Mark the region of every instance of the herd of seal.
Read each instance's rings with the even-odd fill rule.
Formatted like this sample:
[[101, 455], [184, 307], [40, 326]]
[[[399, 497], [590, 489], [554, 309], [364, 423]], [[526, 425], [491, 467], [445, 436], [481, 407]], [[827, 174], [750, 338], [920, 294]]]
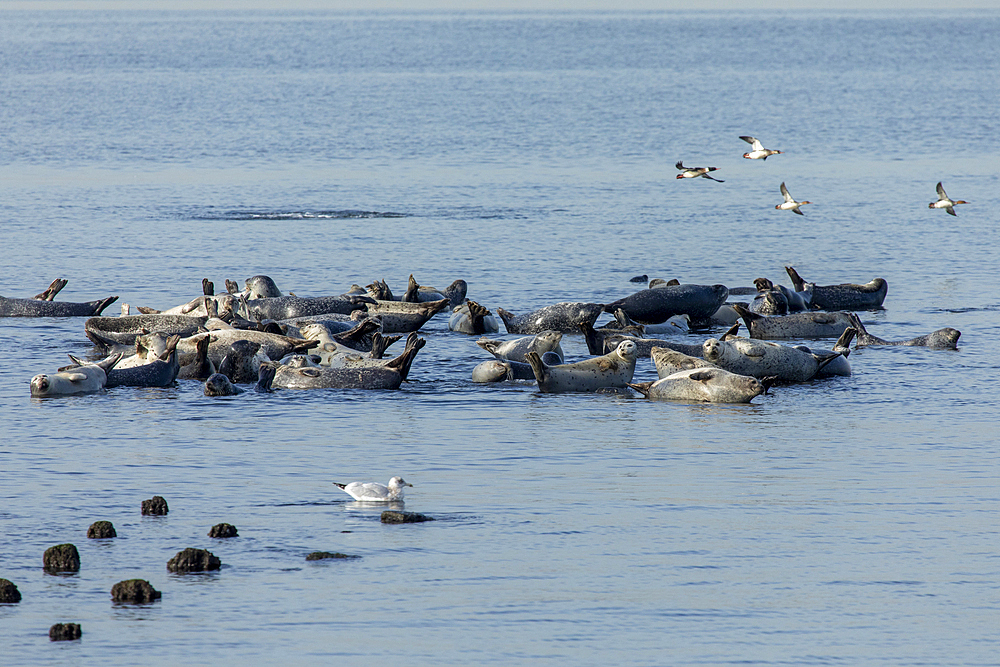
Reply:
[[[84, 333], [94, 346], [93, 361], [70, 355], [72, 364], [30, 379], [30, 396], [41, 398], [97, 392], [117, 386], [162, 387], [195, 382], [206, 396], [233, 396], [249, 390], [266, 394], [278, 390], [339, 389], [398, 390], [406, 380], [418, 353], [428, 342], [417, 333], [434, 315], [449, 310], [448, 330], [458, 336], [482, 336], [476, 343], [491, 357], [471, 369], [471, 381], [476, 384], [529, 381], [544, 393], [592, 392], [637, 393], [650, 399], [748, 403], [774, 385], [851, 375], [850, 346], [906, 345], [955, 350], [961, 332], [949, 327], [904, 341], [888, 341], [867, 332], [857, 312], [881, 309], [888, 290], [886, 280], [826, 285], [806, 281], [789, 265], [790, 287], [759, 277], [752, 287], [689, 284], [653, 278], [646, 287], [607, 304], [588, 301], [561, 302], [518, 315], [495, 307], [499, 320], [488, 307], [467, 298], [468, 282], [457, 279], [444, 291], [419, 285], [411, 274], [404, 295], [396, 297], [384, 279], [331, 296], [303, 297], [282, 293], [271, 278], [259, 274], [245, 280], [243, 288], [228, 279], [226, 293], [216, 294], [211, 280], [202, 280], [202, 294], [186, 303], [161, 310], [123, 306], [121, 316], [101, 315], [117, 296], [80, 304], [52, 301], [66, 281], [60, 278], [33, 299], [2, 299], [0, 313], [9, 317], [86, 317]], [[583, 335], [590, 357], [568, 361], [560, 343], [564, 335]], [[648, 358], [656, 367], [658, 381], [633, 383], [636, 364]], [[679, 342], [671, 333], [703, 332], [710, 336], [701, 345]], [[776, 341], [835, 340], [829, 348]], [[499, 334], [500, 321], [513, 339], [490, 339], [483, 334]], [[404, 349], [392, 357], [387, 349], [405, 336]], [[605, 314], [614, 318], [599, 327], [596, 321]]]

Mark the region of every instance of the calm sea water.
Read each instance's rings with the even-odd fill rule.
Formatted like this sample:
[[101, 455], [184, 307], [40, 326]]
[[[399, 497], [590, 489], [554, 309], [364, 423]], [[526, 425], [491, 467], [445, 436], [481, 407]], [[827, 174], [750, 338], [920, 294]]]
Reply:
[[[472, 337], [448, 332], [443, 316], [431, 322], [408, 384], [397, 392], [325, 391], [207, 399], [198, 382], [53, 400], [30, 399], [28, 379], [66, 363], [66, 354], [93, 355], [80, 319], [9, 319], [0, 323], [0, 394], [5, 434], [0, 440], [0, 576], [15, 581], [25, 600], [0, 607], [0, 650], [6, 664], [321, 664], [357, 659], [427, 664], [778, 664], [1000, 665], [1000, 583], [997, 317], [1000, 14], [531, 14], [135, 13], [2, 11], [0, 15], [0, 294], [30, 297], [58, 276], [71, 281], [58, 299], [84, 301], [116, 293], [124, 303], [165, 308], [195, 297], [205, 276], [217, 284], [264, 272], [298, 295], [332, 295], [382, 277], [402, 292], [408, 275], [440, 287], [464, 277], [477, 301], [519, 313], [562, 300], [608, 301], [630, 293], [633, 274], [738, 286], [762, 275], [785, 284], [784, 265], [821, 284], [888, 279], [886, 310], [863, 314], [870, 331], [887, 339], [911, 338], [948, 325], [963, 331], [958, 351], [874, 347], [852, 353], [854, 376], [776, 389], [746, 407], [661, 403], [620, 396], [542, 395], [530, 384], [473, 386], [470, 369], [485, 358]], [[438, 519], [422, 525], [383, 526], [377, 510], [351, 503], [332, 481], [385, 480], [397, 473], [414, 484], [405, 507]], [[211, 549], [225, 566], [206, 576], [167, 574], [167, 559], [189, 546]], [[115, 581], [148, 579], [164, 596], [150, 607], [115, 607], [108, 592]], [[76, 543], [83, 561], [79, 575], [49, 576], [40, 567], [45, 548]], [[926, 209], [940, 180], [953, 197], [970, 200], [954, 217]], [[721, 182], [676, 180], [675, 161], [719, 167]], [[741, 160], [743, 133], [786, 152], [765, 162]], [[774, 210], [780, 182], [810, 204], [802, 217]], [[80, 622], [82, 641], [50, 644], [46, 630], [56, 622]], [[120, 537], [101, 543], [85, 539], [88, 524], [112, 520]], [[169, 500], [167, 517], [140, 517], [139, 502], [156, 494]], [[241, 537], [223, 542], [205, 537], [222, 520], [237, 525]], [[306, 563], [315, 549], [362, 556], [352, 561]], [[574, 359], [587, 353], [580, 337], [567, 337], [563, 346]], [[652, 363], [642, 361], [636, 378], [653, 379]]]

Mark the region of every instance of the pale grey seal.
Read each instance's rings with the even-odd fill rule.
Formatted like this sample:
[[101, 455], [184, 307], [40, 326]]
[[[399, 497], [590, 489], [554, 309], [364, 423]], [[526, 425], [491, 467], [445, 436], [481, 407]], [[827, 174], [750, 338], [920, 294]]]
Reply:
[[537, 352], [528, 352], [527, 359], [533, 370], [540, 391], [544, 393], [591, 392], [606, 388], [624, 388], [633, 378], [636, 360], [636, 345], [631, 341], [622, 341], [616, 350], [608, 354], [578, 362], [549, 366], [543, 363]]
[[487, 333], [495, 333], [499, 331], [499, 324], [488, 309], [474, 301], [468, 299], [465, 303], [455, 308], [449, 320], [448, 326], [449, 330], [468, 334], [479, 335]]
[[662, 379], [681, 371], [702, 368], [717, 368], [715, 365], [699, 357], [689, 355], [663, 347], [653, 347], [650, 353], [651, 358], [657, 371], [658, 377]]
[[821, 286], [805, 282], [792, 266], [785, 266], [786, 270], [797, 292], [811, 291], [811, 308], [831, 311], [846, 310], [872, 310], [881, 308], [887, 293], [887, 282], [881, 278], [876, 278], [865, 284], [841, 284], [825, 286]]
[[432, 302], [426, 302], [410, 303], [397, 301], [379, 300], [374, 304], [367, 304], [367, 311], [370, 316], [377, 317], [381, 320], [383, 333], [407, 333], [418, 330], [436, 314], [449, 307], [450, 301], [445, 299]]
[[107, 380], [107, 371], [123, 356], [119, 353], [106, 358], [98, 363], [89, 363], [69, 354], [73, 365], [52, 374], [40, 374], [33, 377], [30, 382], [30, 392], [32, 397], [49, 397], [98, 392], [105, 387]]
[[839, 376], [852, 376], [852, 368], [848, 358], [850, 354], [850, 344], [858, 331], [853, 327], [848, 327], [834, 345], [832, 350], [810, 348], [803, 345], [795, 346], [801, 350], [822, 356], [836, 353], [841, 355], [833, 359], [828, 363], [820, 368], [815, 377], [820, 378]]
[[136, 337], [143, 334], [158, 333], [169, 335], [176, 334], [184, 338], [195, 335], [207, 321], [207, 317], [192, 317], [181, 315], [149, 315], [143, 314], [118, 317], [92, 317], [85, 322], [85, 334], [99, 349], [119, 351], [119, 346], [131, 348], [135, 345]]
[[603, 310], [613, 314], [617, 308], [623, 309], [630, 318], [641, 324], [661, 324], [673, 315], [687, 314], [694, 320], [709, 319], [728, 298], [728, 289], [723, 285], [705, 285], [683, 284], [681, 285], [668, 285], [645, 289], [606, 305]]
[[749, 338], [772, 340], [777, 339], [812, 338], [833, 338], [841, 336], [846, 329], [852, 326], [851, 312], [827, 312], [819, 311], [803, 312], [771, 317], [753, 313], [739, 304], [733, 304], [734, 309], [740, 314], [749, 332]]
[[107, 370], [107, 376], [106, 387], [110, 388], [118, 386], [145, 387], [167, 387], [173, 384], [178, 375], [180, 366], [176, 352], [176, 346], [180, 338], [178, 335], [172, 335], [166, 339], [163, 351], [153, 360], [141, 365], [131, 365], [121, 369], [119, 363]]
[[701, 346], [690, 344], [672, 342], [657, 338], [638, 338], [621, 334], [613, 330], [596, 330], [591, 326], [581, 326], [580, 328], [584, 335], [590, 354], [599, 355], [612, 351], [623, 341], [628, 340], [633, 342], [637, 347], [637, 353], [639, 357], [648, 357], [653, 347], [665, 347], [693, 356], [701, 356]]
[[858, 330], [856, 348], [870, 346], [923, 346], [938, 349], [957, 349], [957, 343], [961, 335], [960, 331], [950, 327], [937, 330], [929, 334], [902, 341], [888, 341], [868, 333], [860, 319], [856, 314], [852, 314], [852, 326]]
[[501, 361], [513, 361], [527, 364], [526, 353], [532, 350], [543, 356], [548, 352], [555, 352], [561, 360], [565, 358], [561, 346], [562, 332], [551, 330], [553, 331], [543, 331], [532, 336], [523, 337], [508, 341], [500, 341], [483, 338], [477, 341], [477, 345], [488, 352]]
[[579, 330], [579, 324], [593, 325], [605, 308], [602, 304], [577, 302], [562, 302], [541, 308], [524, 315], [516, 316], [501, 308], [497, 308], [497, 313], [503, 321], [509, 334], [535, 334], [551, 330], [559, 331], [565, 333], [574, 333]]
[[801, 382], [811, 380], [822, 367], [840, 355], [835, 353], [820, 355], [772, 342], [745, 338], [731, 338], [725, 342], [711, 337], [703, 343], [703, 358], [721, 368], [740, 375], [748, 375], [759, 379], [772, 376], [779, 380], [787, 382]]
[[756, 378], [748, 376], [735, 374], [720, 368], [695, 368], [677, 372], [654, 382], [647, 382], [627, 385], [650, 399], [677, 400], [723, 403], [749, 403], [755, 397], [766, 392], [764, 383]]
[[[534, 372], [530, 364], [496, 358], [479, 364], [472, 370], [472, 381], [478, 383], [500, 382], [506, 380], [535, 380]], [[546, 351], [541, 356], [542, 362], [549, 366], [560, 365], [564, 361], [560, 355], [552, 351]]]

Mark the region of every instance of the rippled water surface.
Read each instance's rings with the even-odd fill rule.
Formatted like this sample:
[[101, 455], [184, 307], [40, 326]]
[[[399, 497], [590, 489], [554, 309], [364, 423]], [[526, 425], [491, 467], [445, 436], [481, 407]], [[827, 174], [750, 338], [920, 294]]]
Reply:
[[[463, 277], [473, 300], [519, 313], [563, 300], [608, 302], [632, 292], [634, 274], [741, 287], [761, 275], [786, 284], [785, 264], [821, 284], [887, 279], [885, 310], [861, 314], [871, 333], [898, 341], [950, 325], [962, 331], [958, 351], [872, 347], [851, 353], [854, 376], [778, 388], [744, 406], [665, 403], [611, 395], [542, 395], [532, 383], [474, 386], [470, 370], [485, 357], [473, 337], [449, 332], [443, 315], [431, 320], [408, 382], [397, 392], [319, 391], [206, 399], [198, 382], [50, 400], [30, 399], [28, 380], [95, 351], [83, 333], [83, 319], [5, 319], [0, 325], [0, 394], [5, 432], [0, 441], [0, 576], [16, 583], [23, 602], [0, 606], [0, 651], [8, 664], [328, 664], [342, 660], [431, 664], [793, 664], [998, 665], [1000, 600], [997, 316], [1000, 14], [725, 14], [407, 14], [1, 11], [0, 16], [0, 223], [3, 296], [31, 297], [59, 276], [70, 280], [58, 299], [82, 302], [113, 294], [132, 306], [170, 307], [198, 296], [203, 276], [216, 282], [264, 273], [300, 296], [336, 294], [379, 278], [401, 293], [409, 275], [440, 288]], [[353, 503], [332, 481], [385, 480], [397, 473], [413, 483], [405, 507], [437, 519], [423, 525], [382, 525], [378, 508]], [[202, 576], [168, 574], [165, 561], [185, 547], [207, 548], [222, 559], [222, 571]], [[164, 596], [148, 607], [112, 606], [110, 586], [132, 577], [148, 579]], [[42, 573], [42, 552], [65, 541], [79, 547], [82, 570], [66, 577]], [[675, 179], [675, 161], [719, 167], [720, 182]], [[953, 197], [970, 200], [954, 217], [927, 208], [939, 180]], [[78, 642], [50, 643], [46, 631], [55, 622], [79, 622], [85, 634]], [[748, 133], [785, 153], [763, 161], [742, 160]], [[774, 210], [782, 181], [806, 205], [804, 217]], [[100, 518], [115, 523], [117, 540], [87, 540], [86, 528]], [[167, 517], [140, 517], [140, 502], [157, 494], [168, 499]], [[240, 529], [235, 540], [210, 540], [207, 529], [224, 520]], [[305, 562], [317, 549], [361, 556], [352, 560]], [[582, 338], [568, 335], [562, 346], [573, 359], [587, 354]], [[635, 377], [654, 379], [652, 363], [641, 360]], [[715, 331], [676, 337], [698, 344]]]

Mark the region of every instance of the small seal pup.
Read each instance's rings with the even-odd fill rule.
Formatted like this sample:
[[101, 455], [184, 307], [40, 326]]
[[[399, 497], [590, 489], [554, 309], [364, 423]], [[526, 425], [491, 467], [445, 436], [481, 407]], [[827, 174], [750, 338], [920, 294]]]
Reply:
[[89, 363], [69, 354], [74, 364], [53, 374], [37, 374], [30, 380], [30, 392], [32, 397], [49, 397], [98, 392], [105, 387], [107, 380], [107, 370], [114, 366], [123, 354], [117, 353], [97, 363]]
[[688, 314], [692, 320], [702, 320], [710, 318], [728, 298], [728, 289], [723, 285], [710, 285], [681, 284], [652, 287], [645, 289], [607, 304], [604, 308], [605, 312], [614, 313], [619, 307], [633, 320], [643, 325], [660, 324], [677, 314]]
[[725, 342], [711, 337], [703, 343], [703, 358], [721, 368], [740, 375], [748, 375], [759, 379], [772, 376], [782, 382], [805, 382], [815, 377], [820, 369], [840, 354], [820, 355], [772, 342], [745, 338], [731, 338]]
[[837, 311], [833, 312], [816, 311], [795, 313], [779, 316], [766, 316], [751, 312], [739, 304], [733, 304], [734, 308], [741, 316], [749, 332], [749, 338], [766, 340], [808, 338], [833, 338], [841, 336], [847, 328], [852, 326], [851, 313]]
[[620, 343], [615, 351], [603, 356], [572, 363], [548, 366], [543, 363], [537, 352], [532, 351], [527, 353], [527, 359], [533, 370], [540, 391], [547, 393], [580, 392], [593, 392], [607, 388], [624, 388], [632, 380], [636, 362], [636, 344], [627, 340]]
[[815, 309], [831, 311], [846, 310], [873, 310], [881, 308], [887, 293], [887, 282], [881, 278], [876, 278], [865, 284], [843, 284], [823, 286], [805, 282], [792, 266], [785, 267], [796, 292], [811, 292], [810, 306]]
[[852, 313], [852, 325], [858, 331], [855, 349], [868, 346], [922, 346], [937, 349], [957, 349], [957, 343], [961, 335], [960, 331], [950, 327], [937, 330], [929, 334], [902, 341], [887, 341], [868, 333], [858, 316]]
[[750, 403], [752, 399], [766, 391], [765, 383], [753, 377], [735, 374], [720, 368], [697, 368], [681, 371], [655, 381], [627, 385], [647, 398], [663, 400], [681, 400], [720, 403]]
[[389, 480], [388, 485], [371, 482], [353, 482], [346, 484], [334, 482], [335, 486], [339, 487], [357, 501], [366, 502], [395, 502], [404, 501], [404, 488], [414, 486], [404, 481], [401, 477], [395, 476]]
[[527, 363], [526, 353], [533, 350], [543, 356], [547, 352], [551, 351], [556, 353], [562, 361], [565, 357], [560, 344], [563, 336], [562, 332], [551, 330], [538, 333], [533, 336], [528, 336], [509, 341], [500, 341], [483, 338], [477, 341], [477, 345], [494, 356], [497, 360]]
[[516, 316], [500, 307], [496, 309], [509, 334], [536, 334], [546, 331], [552, 330], [564, 333], [575, 333], [582, 322], [592, 326], [605, 308], [603, 304], [576, 302], [559, 302], [536, 310], [524, 315]]
[[449, 320], [448, 326], [449, 330], [461, 333], [478, 335], [499, 332], [499, 324], [491, 311], [472, 300], [467, 300], [466, 303], [455, 308]]

